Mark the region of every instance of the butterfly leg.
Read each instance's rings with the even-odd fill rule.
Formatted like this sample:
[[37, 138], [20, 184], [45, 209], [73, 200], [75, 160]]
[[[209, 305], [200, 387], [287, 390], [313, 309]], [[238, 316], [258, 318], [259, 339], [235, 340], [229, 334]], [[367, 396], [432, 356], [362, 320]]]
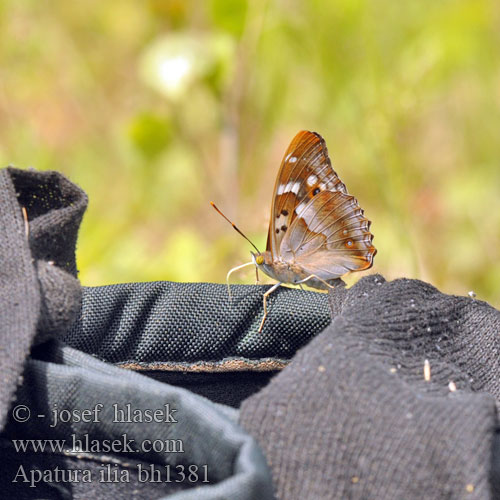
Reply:
[[266, 292], [263, 295], [263, 303], [264, 315], [261, 322], [258, 331], [260, 334], [262, 330], [264, 325], [265, 320], [267, 316], [267, 297], [280, 286], [283, 284], [279, 282], [274, 285]]
[[[335, 289], [335, 285], [332, 285], [327, 282], [318, 276], [314, 274], [312, 274], [310, 275], [304, 279], [297, 282], [294, 284], [299, 284], [307, 282], [310, 278], [315, 278], [317, 279], [323, 283], [328, 287], [332, 289]], [[342, 282], [342, 280], [339, 281]]]
[[248, 266], [251, 265], [255, 265], [253, 261], [252, 262], [246, 263], [239, 266], [233, 268], [227, 273], [226, 280], [228, 289], [228, 293], [230, 302], [232, 301], [232, 298], [230, 289], [229, 278], [230, 276], [233, 272]]

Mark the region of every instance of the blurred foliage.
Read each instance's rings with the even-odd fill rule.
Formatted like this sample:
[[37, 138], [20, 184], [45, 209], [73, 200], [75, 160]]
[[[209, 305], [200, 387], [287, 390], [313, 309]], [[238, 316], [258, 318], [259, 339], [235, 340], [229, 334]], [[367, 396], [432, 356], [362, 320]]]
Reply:
[[[87, 191], [91, 201], [80, 232], [77, 256], [83, 285], [146, 280], [223, 281], [228, 268], [249, 260], [249, 245], [209, 207], [212, 199], [260, 246], [264, 248], [273, 186], [282, 155], [294, 134], [301, 129], [317, 130], [325, 137], [335, 168], [371, 220], [378, 252], [373, 270], [391, 279], [403, 276], [423, 279], [448, 292], [462, 295], [471, 290], [498, 307], [500, 303], [500, 4], [492, 0], [444, 0], [439, 2], [374, 0], [299, 1], [165, 0], [106, 2], [91, 0], [84, 2], [5, 0], [0, 3], [0, 159], [2, 164], [60, 170]], [[253, 270], [235, 278], [252, 284]]]

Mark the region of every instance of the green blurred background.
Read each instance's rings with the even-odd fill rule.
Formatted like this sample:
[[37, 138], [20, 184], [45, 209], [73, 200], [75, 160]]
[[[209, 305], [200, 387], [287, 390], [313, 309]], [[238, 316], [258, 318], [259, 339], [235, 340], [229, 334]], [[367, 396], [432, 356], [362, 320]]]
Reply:
[[[78, 255], [81, 282], [86, 285], [155, 280], [224, 282], [228, 268], [249, 260], [250, 247], [208, 204], [213, 199], [262, 249], [265, 245], [273, 185], [282, 155], [297, 130], [316, 130], [325, 137], [336, 170], [371, 220], [378, 252], [373, 269], [389, 279], [404, 277], [423, 279], [450, 293], [465, 295], [469, 290], [498, 307], [500, 303], [500, 2], [483, 0], [455, 1], [260, 0], [150, 1], [86, 2], [3, 0], [0, 4], [0, 164], [60, 170], [89, 194], [90, 202], [79, 236]], [[254, 271], [242, 271], [234, 281], [254, 283]]]

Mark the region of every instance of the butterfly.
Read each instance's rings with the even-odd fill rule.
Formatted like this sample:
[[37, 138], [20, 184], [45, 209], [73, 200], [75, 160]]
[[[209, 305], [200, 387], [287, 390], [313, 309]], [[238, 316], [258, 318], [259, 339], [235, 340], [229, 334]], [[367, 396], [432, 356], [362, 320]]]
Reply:
[[[313, 288], [325, 290], [334, 287], [342, 276], [350, 272], [366, 270], [372, 266], [376, 250], [372, 243], [373, 237], [370, 231], [371, 222], [364, 216], [364, 212], [333, 169], [325, 141], [317, 132], [301, 131], [294, 137], [284, 155], [275, 183], [266, 250], [261, 253], [246, 236], [230, 221], [234, 228], [252, 244], [258, 253], [252, 253], [252, 262], [236, 267], [229, 271], [227, 280], [232, 272], [248, 265], [253, 265], [278, 282], [263, 294], [264, 316], [257, 331], [262, 331], [267, 314], [267, 297], [282, 284], [306, 285]], [[216, 206], [212, 203], [215, 209], [228, 220]]]

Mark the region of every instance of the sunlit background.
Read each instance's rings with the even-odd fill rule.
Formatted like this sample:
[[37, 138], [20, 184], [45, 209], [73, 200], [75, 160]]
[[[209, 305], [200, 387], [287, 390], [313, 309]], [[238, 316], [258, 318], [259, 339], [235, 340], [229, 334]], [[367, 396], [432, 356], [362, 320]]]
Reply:
[[[446, 292], [463, 295], [474, 289], [478, 297], [500, 307], [500, 3], [493, 0], [393, 1], [212, 0], [43, 2], [36, 0], [3, 0], [0, 4], [0, 164], [60, 170], [89, 194], [90, 202], [79, 236], [77, 256], [83, 285], [159, 280], [224, 282], [227, 269], [249, 260], [250, 247], [208, 204], [213, 199], [261, 249], [265, 246], [273, 185], [283, 153], [297, 130], [316, 130], [325, 137], [336, 171], [370, 218], [378, 252], [373, 269], [389, 279], [404, 277], [424, 279]], [[234, 280], [253, 284], [256, 275], [249, 269]]]

